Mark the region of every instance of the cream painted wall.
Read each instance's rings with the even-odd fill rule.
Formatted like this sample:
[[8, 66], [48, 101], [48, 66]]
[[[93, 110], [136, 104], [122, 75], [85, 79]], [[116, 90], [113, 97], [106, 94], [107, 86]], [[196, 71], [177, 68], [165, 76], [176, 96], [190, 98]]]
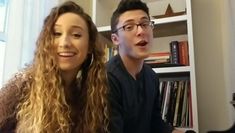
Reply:
[[[227, 99], [229, 102], [232, 98], [232, 94], [230, 93], [235, 93], [235, 70], [235, 51], [234, 53], [235, 47], [235, 5], [235, 1], [233, 0], [225, 0], [223, 4], [222, 8], [224, 11], [224, 15], [222, 15], [222, 27], [223, 47], [224, 59], [225, 73], [225, 77], [227, 92]], [[232, 106], [229, 105], [229, 109], [230, 121], [234, 122], [235, 120], [235, 111]]]
[[91, 0], [76, 0], [78, 4], [82, 6], [86, 13], [87, 12], [91, 17], [92, 15], [92, 4]]
[[234, 118], [234, 111], [229, 103], [231, 99], [232, 94], [230, 93], [234, 92], [234, 83], [230, 80], [234, 78], [234, 73], [233, 69], [234, 65], [234, 58], [233, 59], [230, 57], [234, 57], [233, 51], [234, 51], [234, 43], [231, 37], [231, 28], [229, 13], [228, 9], [229, 3], [228, 5], [229, 0], [192, 0], [192, 6], [193, 28], [194, 35], [195, 55], [196, 72], [197, 88], [198, 104], [199, 118], [199, 129], [200, 133], [205, 133], [210, 130], [224, 130], [229, 128], [233, 124]]
[[[85, 11], [86, 12], [91, 16], [92, 14], [92, 1], [94, 0], [71, 0], [69, 1], [73, 1], [80, 5]], [[60, 3], [67, 1], [68, 0], [59, 0]]]

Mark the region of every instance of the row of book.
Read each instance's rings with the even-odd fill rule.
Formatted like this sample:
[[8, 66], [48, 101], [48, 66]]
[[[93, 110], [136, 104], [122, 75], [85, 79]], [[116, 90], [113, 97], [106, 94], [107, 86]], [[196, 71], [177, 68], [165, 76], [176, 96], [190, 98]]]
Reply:
[[170, 50], [165, 52], [159, 52], [151, 53], [148, 58], [145, 59], [145, 62], [151, 66], [154, 67], [159, 67], [164, 66], [162, 67], [171, 66], [188, 66], [189, 64], [189, 56], [188, 45], [188, 41], [171, 41], [169, 45]]
[[113, 56], [117, 54], [118, 52], [117, 48], [113, 46], [112, 47], [108, 47], [106, 44], [105, 49], [105, 57], [106, 59], [105, 60], [107, 61]]
[[188, 41], [174, 41], [170, 42], [171, 60], [171, 63], [174, 64], [178, 64], [187, 66], [188, 64], [189, 66], [189, 56], [188, 45]]
[[160, 87], [160, 98], [161, 96], [160, 103], [161, 107], [162, 119], [166, 122], [171, 124], [172, 126], [177, 127], [189, 128], [193, 127], [192, 100], [191, 96], [190, 81], [188, 80], [175, 80], [169, 81], [165, 80], [161, 81], [160, 79], [159, 89]]

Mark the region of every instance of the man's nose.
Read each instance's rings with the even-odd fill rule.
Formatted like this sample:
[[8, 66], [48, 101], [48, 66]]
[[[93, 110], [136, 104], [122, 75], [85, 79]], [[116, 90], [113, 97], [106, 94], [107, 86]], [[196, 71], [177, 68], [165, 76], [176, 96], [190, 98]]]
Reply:
[[147, 31], [144, 29], [145, 28], [140, 25], [137, 25], [136, 29], [137, 27], [136, 32], [137, 35], [141, 35], [145, 33]]

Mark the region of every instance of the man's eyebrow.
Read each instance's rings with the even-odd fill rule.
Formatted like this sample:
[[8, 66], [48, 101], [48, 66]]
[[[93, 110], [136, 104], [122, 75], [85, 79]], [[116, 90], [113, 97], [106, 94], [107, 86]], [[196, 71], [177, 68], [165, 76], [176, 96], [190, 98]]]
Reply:
[[[136, 20], [132, 19], [127, 19], [129, 20], [124, 21], [124, 24], [130, 22], [134, 22]], [[141, 20], [138, 21], [144, 20], [148, 20], [150, 19], [146, 16], [145, 16], [139, 19]]]

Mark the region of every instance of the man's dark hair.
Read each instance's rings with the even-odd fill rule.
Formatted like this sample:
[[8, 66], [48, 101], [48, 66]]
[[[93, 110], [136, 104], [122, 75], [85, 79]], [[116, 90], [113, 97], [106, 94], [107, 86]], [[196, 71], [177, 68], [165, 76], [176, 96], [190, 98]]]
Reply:
[[113, 34], [116, 30], [116, 26], [118, 23], [120, 15], [127, 11], [134, 10], [143, 10], [149, 17], [149, 9], [146, 4], [147, 3], [145, 3], [140, 0], [121, 0], [121, 1], [118, 6], [116, 10], [114, 11], [112, 16], [111, 19], [111, 31]]

